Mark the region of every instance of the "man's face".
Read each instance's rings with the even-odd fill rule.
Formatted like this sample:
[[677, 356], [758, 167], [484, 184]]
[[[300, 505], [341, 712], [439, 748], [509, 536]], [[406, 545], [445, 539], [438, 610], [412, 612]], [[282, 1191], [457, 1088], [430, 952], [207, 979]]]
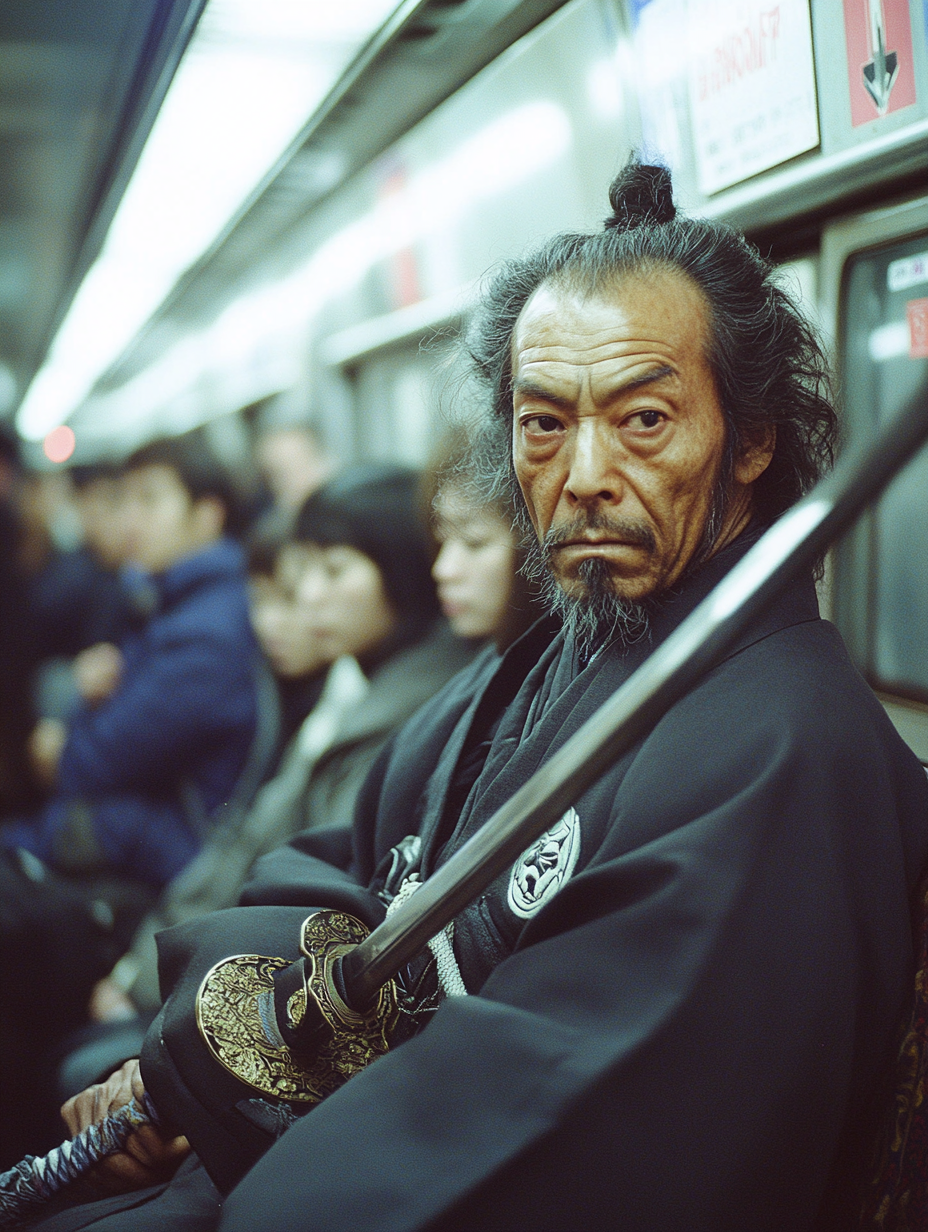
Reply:
[[116, 478], [100, 477], [92, 480], [76, 492], [74, 497], [84, 535], [84, 541], [99, 563], [108, 569], [118, 570], [126, 561], [127, 542], [122, 481]]
[[[569, 597], [585, 597], [584, 563], [599, 559], [615, 596], [637, 602], [674, 584], [701, 544], [723, 458], [726, 428], [706, 356], [707, 312], [701, 293], [685, 276], [667, 270], [646, 275], [634, 275], [590, 298], [554, 286], [542, 286], [528, 302], [517, 323], [513, 340], [514, 423], [513, 452], [515, 469], [531, 519], [557, 583]], [[728, 541], [746, 523], [750, 504], [743, 467], [739, 466], [721, 541]]]
[[158, 464], [141, 467], [128, 471], [123, 482], [127, 559], [150, 573], [160, 573], [214, 541], [221, 533], [223, 517], [221, 507], [211, 497], [194, 501], [173, 468]]

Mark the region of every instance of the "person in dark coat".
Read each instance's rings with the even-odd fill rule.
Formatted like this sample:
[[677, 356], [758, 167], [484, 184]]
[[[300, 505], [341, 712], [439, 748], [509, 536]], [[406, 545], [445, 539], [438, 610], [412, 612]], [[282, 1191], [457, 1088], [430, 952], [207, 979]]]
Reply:
[[128, 463], [125, 478], [128, 528], [128, 556], [150, 576], [150, 614], [142, 630], [128, 634], [118, 646], [100, 646], [97, 676], [84, 687], [87, 700], [60, 734], [60, 750], [50, 749], [54, 795], [38, 819], [4, 827], [3, 846], [27, 850], [59, 872], [81, 874], [104, 872], [127, 875], [158, 889], [179, 872], [199, 849], [211, 814], [230, 795], [243, 768], [255, 728], [255, 640], [249, 623], [244, 559], [239, 545], [222, 533], [232, 498], [222, 471], [201, 456], [189, 441], [159, 441], [140, 450]]
[[82, 539], [80, 546], [69, 551], [55, 551], [30, 581], [29, 609], [39, 656], [43, 659], [70, 659], [100, 643], [118, 643], [129, 633], [136, 615], [131, 594], [119, 575], [126, 562], [127, 545], [122, 524], [121, 469], [116, 464], [99, 464], [73, 467], [69, 473]]
[[[4, 1110], [20, 1105], [19, 1089], [30, 1093], [19, 1118], [5, 1114], [0, 1132], [0, 1156], [6, 1162], [22, 1152], [21, 1132], [52, 1103], [42, 1084], [49, 1068], [42, 1056], [84, 1022], [90, 990], [122, 953], [158, 889], [179, 872], [199, 850], [215, 809], [230, 796], [242, 771], [253, 736], [256, 715], [255, 644], [248, 618], [244, 560], [239, 546], [222, 532], [233, 497], [224, 473], [188, 439], [152, 443], [130, 458], [125, 477], [129, 555], [149, 574], [149, 619], [117, 645], [103, 644], [84, 652], [86, 701], [67, 726], [49, 719], [40, 723], [32, 750], [42, 753], [53, 796], [37, 815], [7, 822], [0, 830], [0, 991], [3, 997], [0, 1024], [5, 1036]], [[64, 936], [69, 942], [68, 961], [60, 962]], [[58, 968], [51, 984], [43, 973]]]
[[[148, 1126], [102, 1169], [114, 1183], [151, 1189], [51, 1217], [44, 1228], [158, 1229], [293, 1232], [560, 1232], [577, 1227], [642, 1232], [807, 1232], [854, 1227], [854, 1192], [915, 973], [908, 901], [928, 857], [928, 779], [852, 665], [836, 631], [819, 618], [812, 577], [801, 578], [746, 630], [732, 650], [539, 839], [399, 976], [404, 1039], [292, 1124], [261, 1083], [291, 1056], [272, 1041], [292, 1031], [286, 1014], [234, 1036], [241, 1051], [221, 1066], [196, 1021], [203, 977], [230, 954], [298, 959], [301, 920], [319, 905], [347, 911], [371, 926], [464, 843], [669, 634], [828, 464], [834, 428], [824, 358], [811, 332], [756, 253], [726, 227], [676, 217], [666, 170], [630, 165], [611, 188], [613, 213], [600, 235], [560, 237], [503, 270], [489, 291], [471, 348], [491, 389], [498, 424], [497, 479], [515, 479], [554, 613], [498, 658], [488, 651], [412, 719], [379, 759], [358, 802], [351, 867], [338, 869], [319, 830], [264, 858], [239, 908], [163, 934], [160, 965], [167, 1002], [137, 1062], [64, 1108], [72, 1133], [145, 1087], [166, 1122], [160, 1134]], [[177, 1166], [181, 1130], [195, 1151], [167, 1188], [158, 1169]]]

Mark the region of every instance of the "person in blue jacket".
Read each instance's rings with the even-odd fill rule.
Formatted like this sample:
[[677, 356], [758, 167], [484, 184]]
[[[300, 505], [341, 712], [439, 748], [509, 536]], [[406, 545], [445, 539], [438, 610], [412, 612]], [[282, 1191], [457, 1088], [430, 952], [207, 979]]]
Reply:
[[157, 889], [173, 878], [198, 851], [211, 814], [231, 795], [245, 763], [257, 720], [254, 667], [257, 650], [248, 615], [245, 565], [241, 548], [224, 533], [232, 499], [226, 476], [190, 437], [154, 442], [130, 457], [125, 475], [128, 556], [145, 574], [149, 617], [117, 646], [103, 643], [79, 656], [78, 681], [84, 700], [68, 725], [46, 721], [34, 733], [33, 750], [52, 788], [52, 797], [38, 817], [4, 827], [3, 846], [27, 850], [61, 874], [83, 876], [104, 873], [126, 876]]
[[0, 1107], [19, 1110], [0, 1125], [0, 1168], [18, 1157], [29, 1142], [51, 1142], [56, 1134], [48, 1055], [85, 1022], [90, 988], [110, 969], [158, 893], [196, 854], [218, 808], [230, 797], [244, 769], [256, 727], [256, 645], [249, 621], [244, 556], [225, 530], [235, 501], [227, 477], [192, 436], [151, 443], [128, 459], [125, 476], [128, 546], [149, 615], [117, 645], [104, 643], [81, 652], [74, 667], [83, 700], [68, 724], [43, 719], [33, 733], [32, 750], [51, 789], [50, 799], [36, 816], [8, 821], [0, 830], [0, 1037], [5, 1051], [0, 1077]]

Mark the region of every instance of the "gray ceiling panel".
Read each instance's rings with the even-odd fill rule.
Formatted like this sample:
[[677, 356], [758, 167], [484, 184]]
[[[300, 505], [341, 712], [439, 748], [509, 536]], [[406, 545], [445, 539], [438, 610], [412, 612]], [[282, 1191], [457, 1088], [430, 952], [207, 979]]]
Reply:
[[96, 386], [98, 393], [121, 385], [153, 361], [182, 334], [214, 318], [241, 291], [261, 278], [280, 241], [298, 223], [353, 174], [367, 164], [516, 41], [564, 5], [565, 0], [407, 0], [357, 58], [310, 121], [303, 133], [206, 255], [189, 270], [143, 332]]
[[10, 414], [42, 361], [50, 340], [84, 273], [93, 260], [204, 0], [6, 0], [0, 8], [0, 362], [16, 379], [17, 392], [10, 406], [0, 406], [0, 414]]

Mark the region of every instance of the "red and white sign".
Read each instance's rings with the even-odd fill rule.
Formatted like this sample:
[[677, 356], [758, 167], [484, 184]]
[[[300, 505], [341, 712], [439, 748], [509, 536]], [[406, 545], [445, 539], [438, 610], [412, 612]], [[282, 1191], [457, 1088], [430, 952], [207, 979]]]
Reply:
[[907, 302], [906, 306], [909, 329], [909, 357], [914, 359], [923, 358], [928, 358], [928, 298], [921, 298]]
[[916, 103], [916, 92], [909, 0], [843, 0], [852, 126], [856, 127]]
[[695, 153], [701, 192], [711, 194], [817, 146], [819, 138], [811, 29], [808, 0], [688, 0], [689, 86]]

